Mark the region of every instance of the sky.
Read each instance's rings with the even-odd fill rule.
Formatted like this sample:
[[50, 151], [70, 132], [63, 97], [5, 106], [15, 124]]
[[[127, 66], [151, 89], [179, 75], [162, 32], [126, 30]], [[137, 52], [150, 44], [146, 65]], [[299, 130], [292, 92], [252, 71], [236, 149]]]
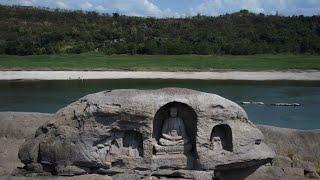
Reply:
[[320, 15], [320, 0], [0, 0], [0, 4], [7, 5], [19, 5], [40, 7], [44, 7], [74, 10], [95, 11], [102, 13], [111, 13], [115, 12], [126, 15], [135, 16], [149, 16], [161, 18], [162, 17], [179, 17], [192, 16], [198, 14], [213, 16], [215, 16], [223, 14], [236, 12], [242, 9], [247, 9], [255, 13], [274, 14], [277, 12], [282, 15], [288, 16], [295, 15], [306, 15], [304, 16]]

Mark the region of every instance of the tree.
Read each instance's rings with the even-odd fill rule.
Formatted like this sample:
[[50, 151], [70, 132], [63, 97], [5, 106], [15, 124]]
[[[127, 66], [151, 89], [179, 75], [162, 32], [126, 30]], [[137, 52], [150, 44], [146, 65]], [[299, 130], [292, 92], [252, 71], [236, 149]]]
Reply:
[[0, 53], [5, 54], [27, 55], [36, 54], [69, 53], [78, 53], [94, 51], [109, 54], [216, 54], [237, 54], [241, 55], [248, 54], [273, 53], [320, 53], [320, 16], [307, 17], [303, 16], [294, 16], [290, 17], [259, 14], [252, 13], [247, 10], [215, 17], [206, 16], [199, 14], [193, 17], [183, 18], [150, 18], [125, 16], [118, 13], [108, 14], [99, 14], [95, 12], [70, 11], [66, 10], [54, 10], [28, 7], [0, 5]]

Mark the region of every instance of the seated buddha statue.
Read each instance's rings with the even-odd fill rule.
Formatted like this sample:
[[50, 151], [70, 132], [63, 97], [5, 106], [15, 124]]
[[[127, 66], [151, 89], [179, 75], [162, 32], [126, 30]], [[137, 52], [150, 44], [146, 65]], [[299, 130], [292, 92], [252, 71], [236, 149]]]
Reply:
[[155, 148], [156, 154], [182, 154], [190, 151], [191, 149], [191, 145], [190, 140], [186, 132], [185, 126], [183, 120], [179, 117], [177, 116], [178, 112], [177, 108], [175, 107], [171, 107], [169, 113], [170, 117], [168, 119], [164, 120], [163, 125], [161, 132], [161, 136], [159, 140], [158, 144], [155, 145]]
[[213, 150], [220, 151], [223, 149], [222, 146], [221, 140], [219, 136], [216, 136], [212, 138], [212, 143], [211, 141], [212, 145]]

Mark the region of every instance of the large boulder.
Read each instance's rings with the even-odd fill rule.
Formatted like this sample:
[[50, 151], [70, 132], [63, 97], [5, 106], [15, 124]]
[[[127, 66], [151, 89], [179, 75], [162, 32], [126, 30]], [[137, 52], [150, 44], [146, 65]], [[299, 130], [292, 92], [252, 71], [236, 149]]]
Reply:
[[127, 173], [131, 172], [143, 176], [149, 176], [153, 174], [160, 176], [165, 176], [166, 172], [178, 176], [182, 174], [187, 177], [202, 177], [194, 174], [201, 174], [207, 177], [215, 174], [222, 175], [226, 172], [240, 170], [246, 174], [256, 168], [271, 161], [276, 154], [264, 143], [264, 137], [260, 130], [250, 122], [244, 110], [235, 103], [217, 95], [187, 89], [171, 88], [153, 90], [121, 90], [105, 91], [88, 95], [58, 111], [53, 118], [39, 128], [33, 137], [29, 138], [21, 147], [19, 153], [19, 158], [25, 165], [25, 171], [34, 173], [47, 172], [59, 175], [79, 175], [89, 173], [106, 174], [111, 175]]

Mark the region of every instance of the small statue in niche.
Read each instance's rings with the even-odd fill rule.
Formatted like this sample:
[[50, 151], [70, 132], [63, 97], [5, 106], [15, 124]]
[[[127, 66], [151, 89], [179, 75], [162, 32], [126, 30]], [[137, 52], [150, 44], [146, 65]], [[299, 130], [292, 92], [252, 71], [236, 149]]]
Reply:
[[125, 131], [119, 131], [113, 132], [112, 137], [107, 140], [104, 145], [104, 149], [100, 149], [105, 152], [105, 155], [100, 152], [100, 154], [104, 155], [107, 162], [112, 162], [116, 159], [127, 158], [139, 158], [143, 156], [143, 145], [142, 136], [139, 132], [131, 131], [133, 130], [129, 130]]
[[186, 132], [186, 129], [183, 121], [180, 117], [176, 116], [178, 115], [178, 109], [175, 107], [171, 107], [169, 113], [170, 117], [168, 119], [164, 120], [161, 132], [161, 136], [159, 140], [158, 144], [155, 145], [155, 148], [156, 154], [180, 154], [189, 152], [191, 149], [191, 145], [190, 140]]
[[212, 138], [212, 143], [211, 141], [212, 145], [213, 150], [214, 150], [218, 151], [223, 150], [223, 149], [220, 137], [218, 136], [216, 136]]
[[123, 146], [126, 150], [126, 152], [127, 156], [132, 157], [137, 157], [142, 156], [143, 150], [143, 148], [142, 135], [134, 131], [127, 131], [124, 133], [123, 142]]

